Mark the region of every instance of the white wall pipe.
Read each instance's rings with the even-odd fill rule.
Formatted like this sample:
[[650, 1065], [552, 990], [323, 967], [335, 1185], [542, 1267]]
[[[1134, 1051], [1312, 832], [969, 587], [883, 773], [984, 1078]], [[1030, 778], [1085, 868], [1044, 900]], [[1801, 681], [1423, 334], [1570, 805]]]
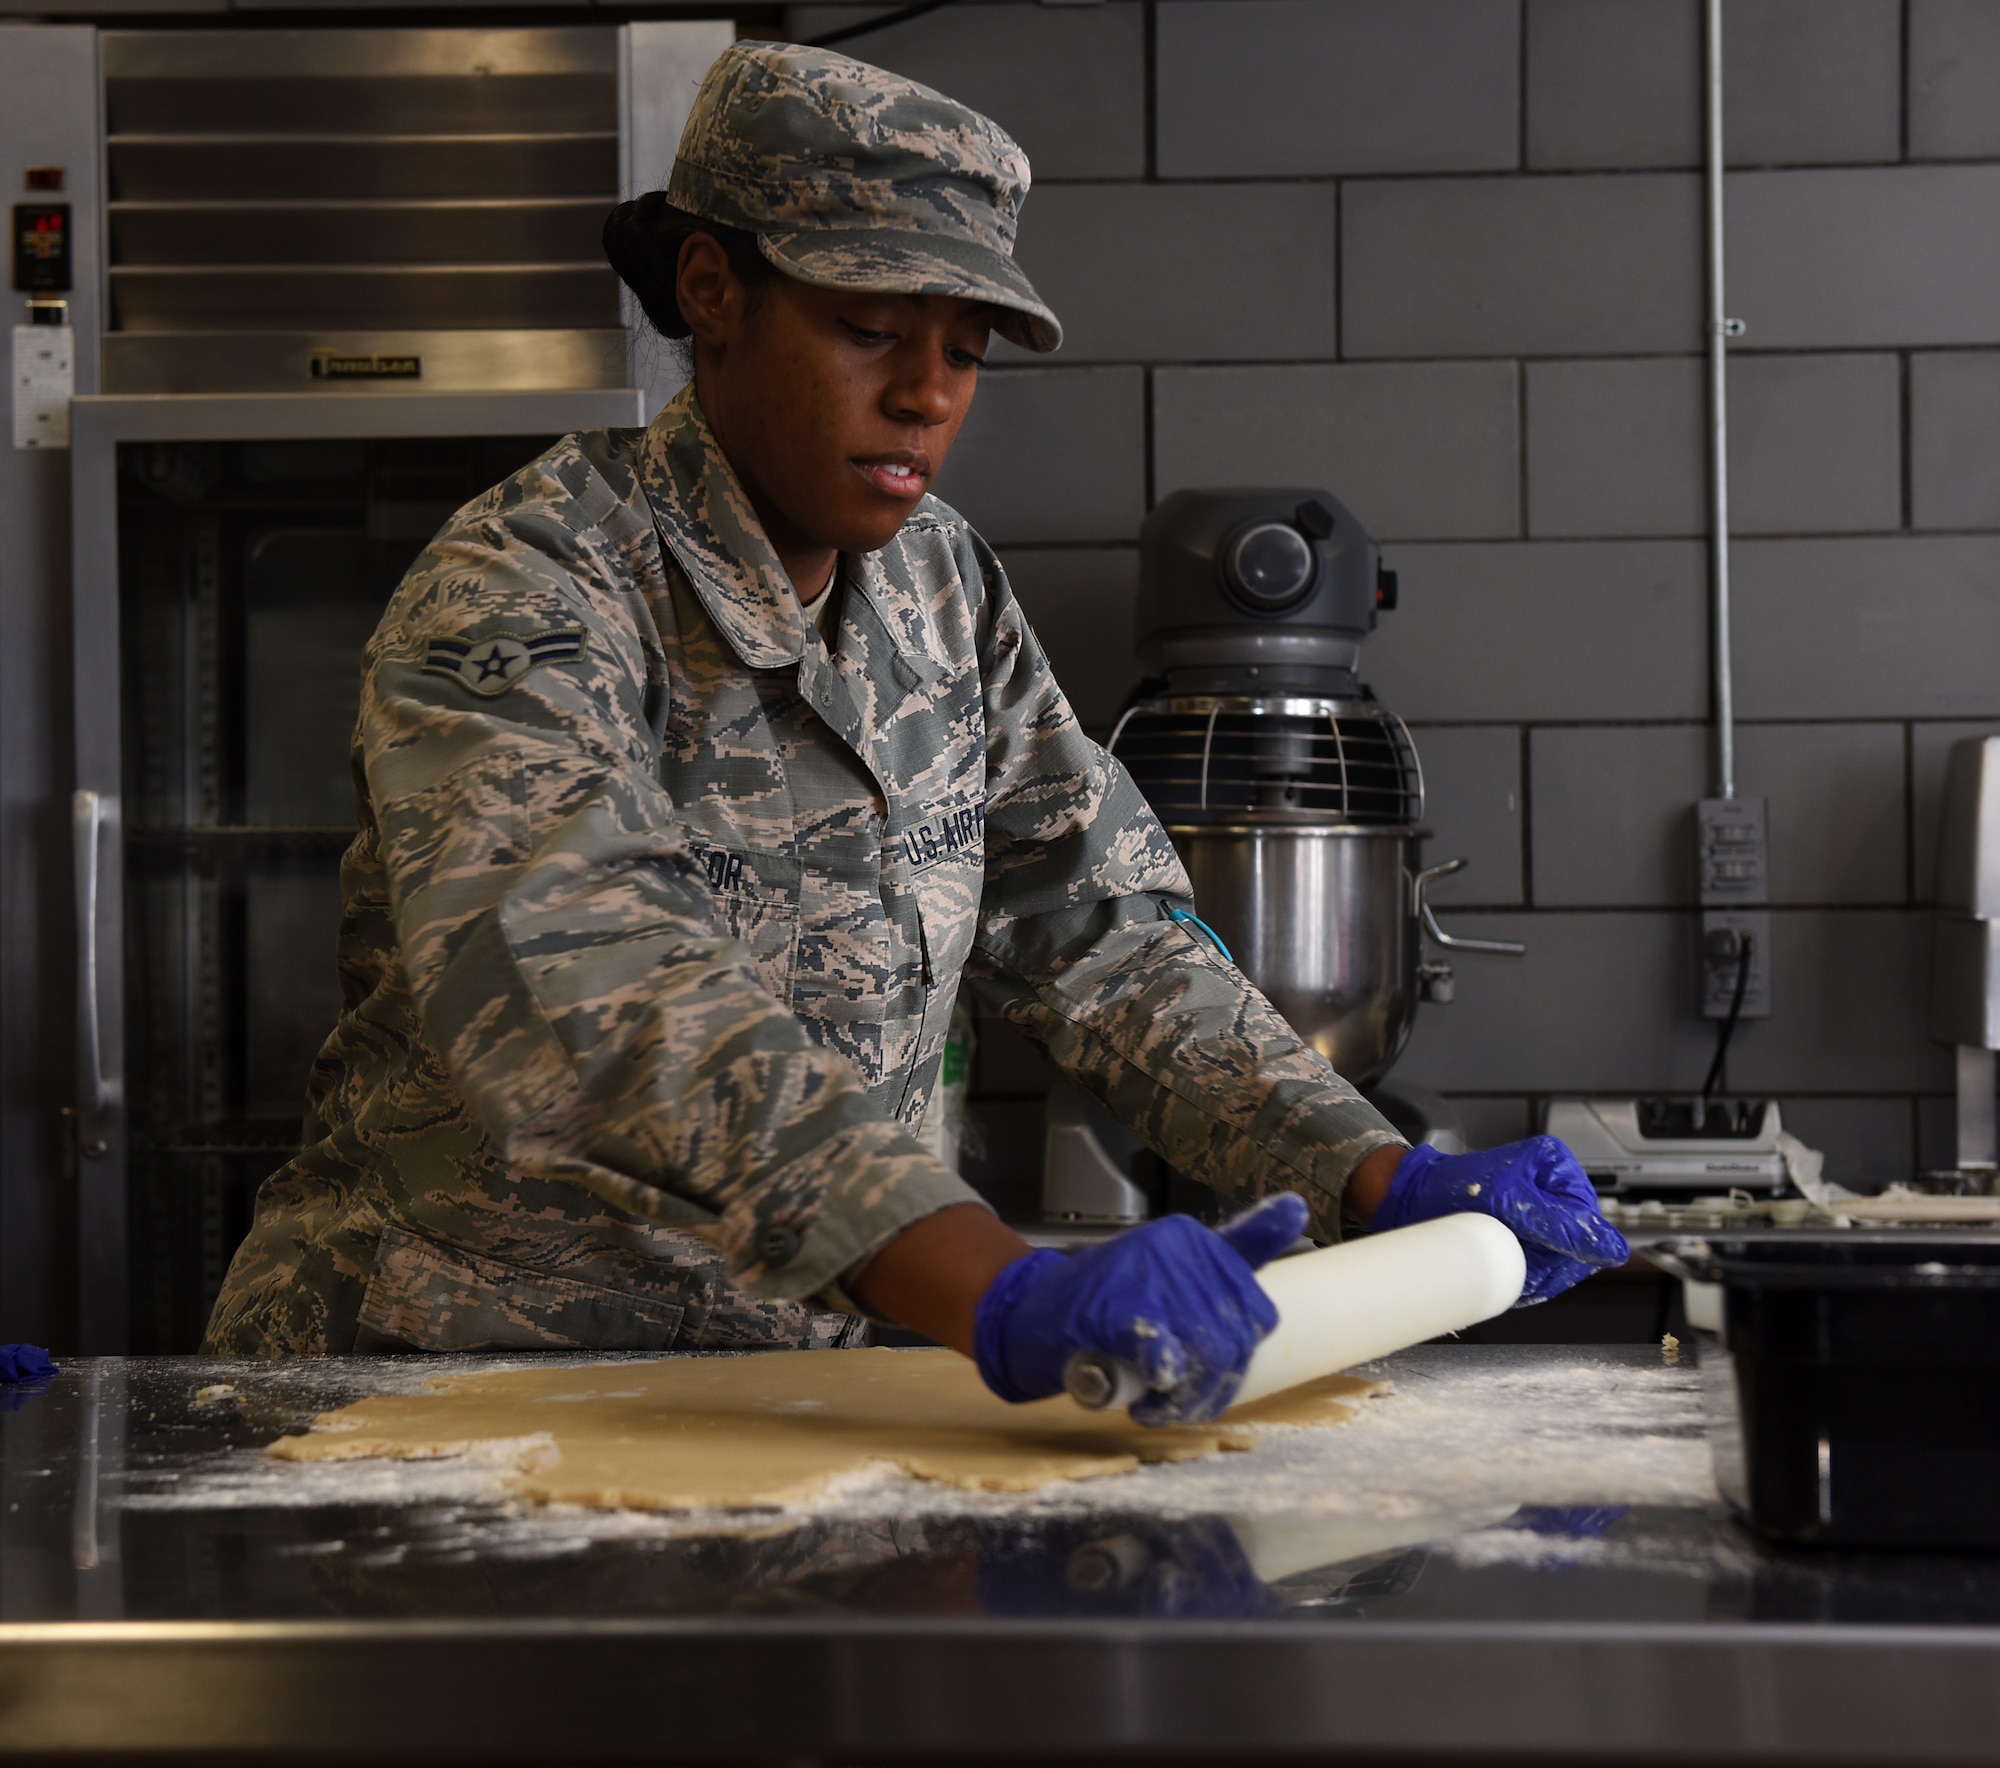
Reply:
[[1712, 664], [1715, 715], [1717, 796], [1727, 799], [1736, 796], [1727, 453], [1727, 342], [1744, 331], [1743, 323], [1727, 316], [1724, 249], [1723, 0], [1705, 0], [1705, 180], [1708, 283], [1706, 329], [1707, 338]]

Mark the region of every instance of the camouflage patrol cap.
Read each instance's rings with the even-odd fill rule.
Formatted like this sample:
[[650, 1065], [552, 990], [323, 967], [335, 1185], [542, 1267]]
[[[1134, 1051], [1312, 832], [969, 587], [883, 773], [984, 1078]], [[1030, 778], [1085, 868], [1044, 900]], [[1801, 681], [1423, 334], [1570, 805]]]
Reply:
[[1061, 342], [1061, 326], [1011, 257], [1020, 208], [1031, 182], [1027, 157], [1005, 132], [984, 116], [922, 85], [828, 50], [793, 44], [746, 41], [733, 44], [711, 67], [694, 102], [668, 183], [668, 202], [687, 213], [756, 234], [763, 255], [791, 277], [818, 286], [957, 296], [994, 305], [999, 334], [1033, 351], [1052, 351]]

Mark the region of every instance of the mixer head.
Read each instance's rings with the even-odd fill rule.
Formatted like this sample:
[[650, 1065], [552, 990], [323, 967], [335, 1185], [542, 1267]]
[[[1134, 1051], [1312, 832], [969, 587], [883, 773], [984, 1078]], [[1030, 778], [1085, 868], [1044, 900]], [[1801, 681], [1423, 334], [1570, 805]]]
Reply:
[[1381, 567], [1379, 550], [1354, 515], [1328, 493], [1308, 488], [1174, 492], [1142, 524], [1137, 636], [1140, 659], [1174, 694], [1307, 694], [1348, 698], [1357, 692], [1356, 670], [1361, 642], [1374, 627], [1378, 609], [1395, 605], [1395, 577]]
[[1168, 826], [1248, 820], [1412, 829], [1422, 820], [1422, 779], [1407, 731], [1356, 678], [1359, 651], [1381, 608], [1394, 606], [1395, 581], [1358, 518], [1327, 491], [1295, 488], [1176, 491], [1143, 523], [1136, 638], [1149, 674], [1122, 715], [1110, 745]]

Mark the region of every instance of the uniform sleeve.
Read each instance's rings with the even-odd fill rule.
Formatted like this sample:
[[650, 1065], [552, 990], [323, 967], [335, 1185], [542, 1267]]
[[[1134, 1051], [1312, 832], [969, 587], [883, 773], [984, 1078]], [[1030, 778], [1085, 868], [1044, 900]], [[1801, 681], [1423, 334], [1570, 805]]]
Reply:
[[648, 679], [649, 613], [631, 572], [596, 529], [533, 505], [473, 507], [418, 561], [372, 646], [365, 673], [360, 741], [400, 948], [428, 1039], [499, 1154], [515, 1169], [577, 1182], [640, 1216], [698, 1228], [721, 1246], [738, 1281], [757, 1295], [847, 1304], [838, 1283], [917, 1218], [978, 1196], [869, 1105], [859, 1079], [763, 988], [744, 948], [720, 933], [656, 768], [664, 683]]
[[995, 558], [974, 543], [987, 594], [981, 636], [988, 738], [987, 881], [969, 979], [983, 1002], [1044, 1048], [1061, 1071], [1177, 1169], [1245, 1202], [1285, 1188], [1305, 1195], [1322, 1239], [1340, 1238], [1342, 1194], [1351, 1171], [1373, 1150], [1403, 1139], [1319, 1054], [1303, 1043], [1239, 969], [1166, 915], [1192, 905], [1188, 878], [1164, 830], [1121, 764], [1085, 735], [1055, 680]]

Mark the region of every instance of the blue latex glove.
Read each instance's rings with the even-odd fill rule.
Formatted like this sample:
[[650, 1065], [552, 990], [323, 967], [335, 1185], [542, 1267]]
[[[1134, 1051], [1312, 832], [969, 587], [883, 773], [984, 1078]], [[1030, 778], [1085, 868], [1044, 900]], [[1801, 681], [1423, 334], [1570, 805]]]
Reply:
[[1535, 1564], [1542, 1571], [1568, 1570], [1587, 1559], [1593, 1544], [1630, 1512], [1628, 1505], [1596, 1508], [1522, 1506], [1501, 1528], [1525, 1532], [1544, 1538], [1550, 1546], [1535, 1557]]
[[1428, 1146], [1415, 1147], [1399, 1164], [1383, 1202], [1369, 1225], [1372, 1230], [1386, 1230], [1455, 1213], [1478, 1211], [1494, 1216], [1517, 1234], [1527, 1258], [1527, 1278], [1517, 1307], [1543, 1301], [1579, 1282], [1595, 1268], [1621, 1264], [1630, 1256], [1626, 1241], [1602, 1216], [1594, 1188], [1567, 1146], [1554, 1137], [1543, 1136], [1455, 1157]]
[[1622, 1505], [1606, 1507], [1562, 1507], [1522, 1506], [1507, 1523], [1507, 1527], [1546, 1536], [1579, 1540], [1596, 1539], [1628, 1514], [1631, 1507]]
[[1217, 1516], [1178, 1520], [1140, 1517], [1000, 1524], [982, 1539], [976, 1569], [980, 1604], [989, 1614], [1012, 1616], [1128, 1616], [1214, 1618], [1259, 1617], [1276, 1613], [1280, 1601], [1257, 1577], [1229, 1523]]
[[1287, 1192], [1266, 1199], [1215, 1231], [1184, 1215], [1147, 1222], [1101, 1244], [1067, 1255], [1040, 1249], [1007, 1266], [991, 1283], [976, 1311], [974, 1349], [979, 1371], [992, 1391], [1010, 1402], [1035, 1400], [1063, 1392], [1066, 1361], [1078, 1349], [1109, 1355], [1136, 1367], [1154, 1390], [1129, 1409], [1139, 1424], [1163, 1425], [1211, 1419], [1229, 1405], [1257, 1343], [1278, 1323], [1275, 1308], [1252, 1274], [1297, 1239], [1308, 1219], [1305, 1201]]
[[57, 1373], [56, 1367], [45, 1351], [31, 1344], [0, 1344], [0, 1382], [16, 1383], [44, 1379]]

